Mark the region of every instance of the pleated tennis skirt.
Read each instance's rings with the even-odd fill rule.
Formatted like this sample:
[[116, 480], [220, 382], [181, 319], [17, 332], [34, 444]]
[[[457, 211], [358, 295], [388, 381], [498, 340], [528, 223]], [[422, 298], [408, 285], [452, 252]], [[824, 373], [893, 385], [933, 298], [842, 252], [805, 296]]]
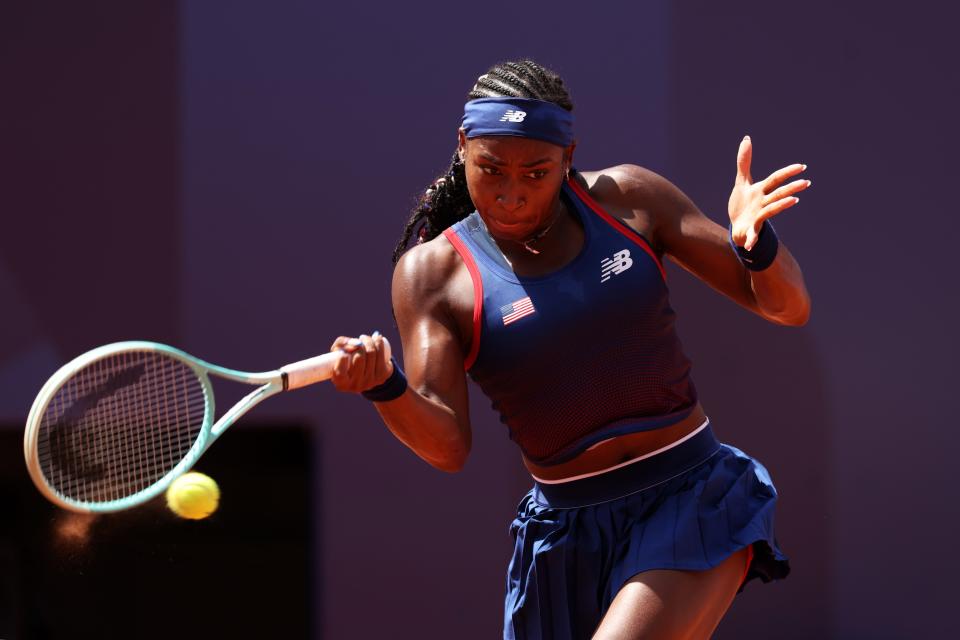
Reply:
[[573, 640], [591, 637], [616, 594], [627, 581], [640, 572], [654, 569], [705, 570], [716, 566], [738, 550], [752, 546], [752, 559], [742, 585], [756, 577], [765, 582], [786, 577], [790, 567], [774, 536], [774, 510], [777, 494], [766, 469], [756, 460], [736, 448], [718, 442], [708, 424], [681, 443], [655, 455], [599, 475], [560, 484], [536, 483], [522, 500], [510, 529], [515, 545], [507, 576], [503, 638], [511, 640]]

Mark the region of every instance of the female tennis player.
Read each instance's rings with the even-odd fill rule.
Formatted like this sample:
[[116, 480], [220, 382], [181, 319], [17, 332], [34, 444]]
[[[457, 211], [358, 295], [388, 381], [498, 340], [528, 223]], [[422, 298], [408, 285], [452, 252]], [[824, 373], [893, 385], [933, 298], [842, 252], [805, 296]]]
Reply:
[[775, 491], [765, 467], [738, 449], [718, 442], [700, 403], [674, 325], [662, 264], [664, 255], [750, 311], [781, 325], [803, 325], [811, 305], [797, 264], [768, 221], [792, 206], [811, 181], [797, 178], [807, 167], [795, 163], [755, 183], [750, 174], [752, 143], [748, 137], [740, 143], [735, 183], [728, 203], [729, 231], [711, 221], [670, 181], [640, 166], [622, 165], [594, 171], [575, 171], [572, 103], [560, 77], [530, 60], [497, 64], [478, 79], [469, 96], [450, 170], [427, 188], [413, 212], [394, 255], [393, 306], [402, 342], [406, 372], [386, 357], [382, 336], [339, 337], [331, 348], [347, 350], [332, 381], [342, 391], [364, 392], [395, 436], [430, 465], [452, 472], [462, 468], [472, 445], [465, 372], [483, 389], [519, 447], [535, 484], [521, 502], [511, 529], [515, 544], [507, 578], [503, 637], [512, 639], [623, 638], [708, 638], [747, 579], [782, 579], [790, 570], [773, 534]]

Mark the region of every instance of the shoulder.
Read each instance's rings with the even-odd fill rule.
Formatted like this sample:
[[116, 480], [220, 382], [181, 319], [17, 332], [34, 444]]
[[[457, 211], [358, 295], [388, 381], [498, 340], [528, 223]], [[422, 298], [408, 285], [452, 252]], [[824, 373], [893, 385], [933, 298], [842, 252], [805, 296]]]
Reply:
[[463, 264], [462, 259], [448, 239], [441, 234], [432, 240], [417, 245], [409, 249], [401, 257], [393, 271], [393, 279], [395, 283], [399, 281], [407, 284], [420, 292], [438, 288], [445, 284]]
[[474, 312], [474, 290], [471, 276], [458, 252], [445, 236], [441, 235], [431, 240], [415, 246], [402, 255], [394, 270], [391, 295], [394, 316], [403, 336], [409, 331], [427, 331], [434, 335], [441, 325], [458, 337], [464, 353], [468, 352]]
[[403, 254], [394, 269], [393, 284], [395, 303], [398, 294], [421, 300], [428, 296], [434, 296], [446, 290], [451, 280], [463, 267], [463, 262], [456, 250], [446, 237], [440, 235], [430, 241], [414, 246]]
[[646, 237], [661, 251], [665, 249], [663, 240], [664, 230], [676, 225], [682, 216], [697, 209], [678, 187], [665, 177], [647, 168], [633, 164], [622, 164], [596, 171], [579, 172], [580, 184], [596, 202], [610, 214]]
[[647, 168], [633, 164], [623, 164], [596, 171], [580, 172], [583, 180], [580, 185], [585, 187], [592, 198], [603, 204], [611, 203], [634, 208], [642, 207], [659, 209], [665, 204], [682, 197], [682, 192], [665, 177]]

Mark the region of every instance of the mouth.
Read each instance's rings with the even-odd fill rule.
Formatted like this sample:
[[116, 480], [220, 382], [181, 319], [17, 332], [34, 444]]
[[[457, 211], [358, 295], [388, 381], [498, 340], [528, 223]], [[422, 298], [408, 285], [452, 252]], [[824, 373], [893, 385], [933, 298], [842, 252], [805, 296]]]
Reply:
[[532, 226], [536, 226], [535, 223], [529, 220], [522, 220], [511, 222], [506, 222], [501, 219], [496, 219], [494, 223], [498, 228], [509, 230], [531, 227]]
[[531, 220], [524, 220], [509, 222], [504, 221], [500, 219], [489, 220], [488, 228], [497, 235], [509, 239], [527, 238], [538, 227], [538, 222]]

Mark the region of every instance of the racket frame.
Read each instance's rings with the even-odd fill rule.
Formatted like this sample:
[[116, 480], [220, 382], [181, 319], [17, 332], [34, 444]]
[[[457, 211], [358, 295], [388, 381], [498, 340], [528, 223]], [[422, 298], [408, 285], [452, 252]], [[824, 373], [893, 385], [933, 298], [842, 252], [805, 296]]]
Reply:
[[[265, 399], [287, 389], [288, 383], [287, 372], [279, 370], [257, 373], [238, 371], [209, 363], [168, 345], [146, 341], [125, 341], [105, 345], [82, 354], [61, 367], [42, 387], [29, 412], [24, 437], [24, 451], [27, 467], [32, 480], [43, 495], [53, 503], [72, 511], [84, 513], [102, 513], [123, 510], [149, 501], [164, 491], [172, 481], [190, 469], [215, 440], [239, 418]], [[194, 371], [203, 388], [205, 399], [204, 418], [197, 439], [182, 460], [160, 479], [135, 494], [119, 499], [101, 502], [83, 502], [62, 495], [45, 478], [39, 464], [37, 442], [43, 417], [50, 403], [60, 389], [77, 371], [98, 361], [122, 353], [144, 351], [159, 352], [183, 363]], [[259, 386], [244, 397], [214, 423], [215, 403], [210, 374], [232, 381]], [[310, 360], [329, 362], [332, 358], [330, 353]]]

